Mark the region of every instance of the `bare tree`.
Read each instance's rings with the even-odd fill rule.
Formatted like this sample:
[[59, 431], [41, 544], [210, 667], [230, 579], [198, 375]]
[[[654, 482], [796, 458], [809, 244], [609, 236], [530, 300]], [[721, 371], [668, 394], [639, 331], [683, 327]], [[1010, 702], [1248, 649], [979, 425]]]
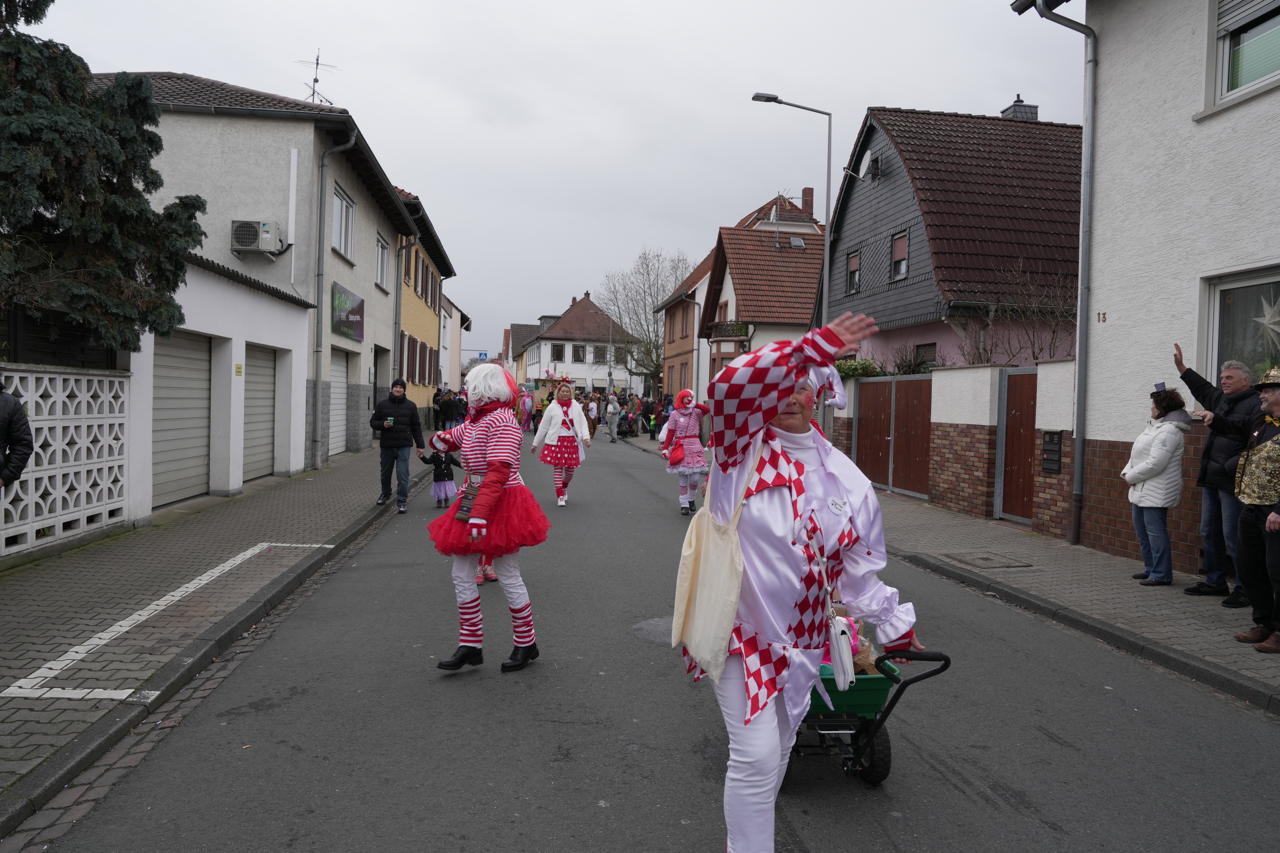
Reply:
[[668, 257], [663, 250], [643, 249], [628, 270], [608, 272], [598, 293], [597, 304], [636, 339], [627, 345], [627, 368], [632, 374], [647, 377], [654, 387], [659, 382], [663, 367], [664, 326], [663, 315], [654, 311], [689, 274], [692, 265], [682, 251]]
[[1074, 277], [1056, 273], [1037, 273], [1020, 260], [997, 273], [997, 280], [1001, 286], [1002, 299], [990, 305], [985, 315], [952, 319], [950, 323], [962, 339], [960, 349], [963, 359], [970, 364], [1013, 364], [1023, 360], [1032, 362], [1048, 359], [1073, 357], [1076, 323], [1076, 282]]

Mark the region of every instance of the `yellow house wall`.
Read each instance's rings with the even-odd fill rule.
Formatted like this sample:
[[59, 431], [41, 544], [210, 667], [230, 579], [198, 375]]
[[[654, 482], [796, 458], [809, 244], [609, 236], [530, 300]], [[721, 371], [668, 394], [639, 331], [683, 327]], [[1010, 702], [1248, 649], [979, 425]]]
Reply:
[[[440, 347], [440, 321], [438, 313], [429, 306], [423, 297], [419, 297], [414, 291], [412, 276], [403, 277], [401, 284], [401, 330], [407, 335], [414, 337], [438, 351]], [[430, 407], [436, 388], [435, 384], [419, 385], [406, 376], [407, 381], [406, 396], [420, 407]], [[420, 247], [416, 245], [404, 253], [409, 256], [405, 268], [411, 273], [420, 257], [434, 270], [430, 260]], [[407, 359], [401, 362], [400, 369], [402, 376], [407, 370]]]

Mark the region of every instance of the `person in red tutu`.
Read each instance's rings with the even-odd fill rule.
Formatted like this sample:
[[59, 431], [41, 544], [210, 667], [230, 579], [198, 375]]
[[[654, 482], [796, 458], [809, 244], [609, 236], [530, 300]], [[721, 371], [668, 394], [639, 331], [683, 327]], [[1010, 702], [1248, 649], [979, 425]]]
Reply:
[[565, 506], [567, 502], [567, 490], [575, 470], [585, 459], [585, 450], [592, 443], [586, 416], [581, 405], [573, 399], [573, 387], [566, 381], [557, 387], [555, 401], [547, 406], [531, 447], [531, 453], [537, 454], [540, 445], [543, 451], [538, 457], [543, 463], [553, 466], [553, 476], [558, 506]]
[[452, 657], [437, 664], [440, 669], [453, 670], [483, 664], [483, 618], [477, 585], [481, 556], [488, 558], [504, 592], [511, 616], [514, 644], [510, 657], [501, 664], [501, 672], [518, 671], [539, 656], [529, 595], [522, 578], [518, 557], [518, 550], [545, 542], [550, 523], [519, 474], [522, 434], [512, 407], [518, 390], [512, 376], [498, 364], [483, 364], [469, 371], [466, 380], [471, 408], [462, 424], [431, 436], [431, 446], [442, 452], [457, 452], [467, 473], [462, 494], [450, 508], [427, 526], [436, 551], [453, 557], [452, 577], [459, 613], [459, 644]]

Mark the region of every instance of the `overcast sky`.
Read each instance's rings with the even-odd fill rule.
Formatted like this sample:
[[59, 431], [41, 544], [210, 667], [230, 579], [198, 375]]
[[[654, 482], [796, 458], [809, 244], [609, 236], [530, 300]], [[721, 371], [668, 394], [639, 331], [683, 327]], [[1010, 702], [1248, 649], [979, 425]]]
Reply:
[[[221, 0], [215, 3], [162, 0], [57, 0], [36, 35], [66, 42], [96, 71], [180, 71], [292, 97], [307, 97], [315, 53], [338, 70], [321, 69], [319, 91], [351, 112], [391, 180], [421, 197], [458, 273], [445, 290], [475, 321], [465, 348], [495, 352], [507, 325], [566, 310], [570, 297], [597, 288], [607, 272], [627, 268], [644, 247], [685, 253], [694, 264], [712, 247], [718, 226], [729, 225], [779, 191], [794, 197], [812, 185], [821, 219], [826, 146], [824, 116], [749, 100], [760, 90], [834, 113], [833, 194], [867, 107], [884, 106], [995, 115], [1018, 94], [1039, 107], [1041, 120], [1078, 123], [1082, 114], [1082, 38], [1031, 13], [1016, 16], [1006, 0], [827, 0], [783, 3], [758, 0], [389, 0]], [[1082, 19], [1085, 0], [1074, 0], [1060, 11]]]

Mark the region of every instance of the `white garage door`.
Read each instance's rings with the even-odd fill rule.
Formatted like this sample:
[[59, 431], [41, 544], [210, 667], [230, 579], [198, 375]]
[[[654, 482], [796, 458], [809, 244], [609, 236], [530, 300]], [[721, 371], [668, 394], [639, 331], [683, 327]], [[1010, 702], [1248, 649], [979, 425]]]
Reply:
[[175, 331], [171, 336], [155, 338], [153, 412], [153, 506], [159, 506], [190, 497], [207, 493], [209, 488], [210, 418], [210, 341], [207, 337]]
[[334, 349], [331, 356], [330, 379], [329, 453], [331, 455], [346, 452], [348, 359], [348, 353]]
[[243, 479], [247, 480], [270, 475], [274, 472], [275, 403], [275, 386], [276, 352], [271, 349], [246, 344], [245, 354]]

